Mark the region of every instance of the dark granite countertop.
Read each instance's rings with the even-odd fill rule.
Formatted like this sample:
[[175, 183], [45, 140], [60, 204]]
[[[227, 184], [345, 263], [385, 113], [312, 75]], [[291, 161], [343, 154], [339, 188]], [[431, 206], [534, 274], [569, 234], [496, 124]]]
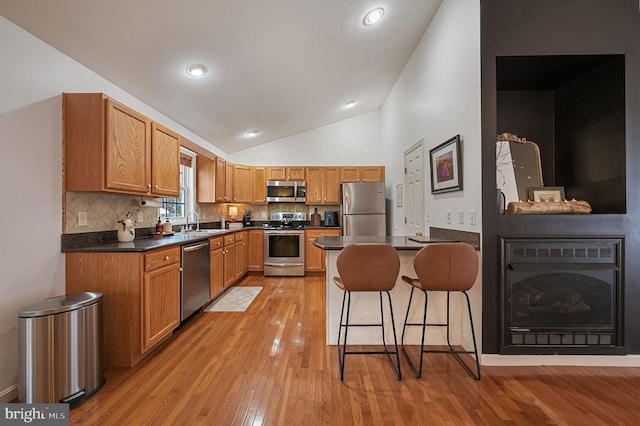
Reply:
[[325, 236], [315, 239], [313, 242], [314, 246], [324, 250], [340, 250], [350, 244], [359, 244], [376, 243], [389, 244], [398, 250], [418, 250], [430, 243], [455, 242], [461, 240], [433, 237], [423, 237], [422, 243], [410, 240], [408, 236], [352, 236], [354, 237], [342, 236], [338, 237], [332, 236]]
[[[168, 247], [175, 245], [182, 245], [197, 241], [208, 239], [214, 237], [246, 230], [263, 230], [264, 226], [252, 226], [234, 230], [210, 229], [202, 230], [207, 232], [176, 233], [171, 236], [165, 236], [161, 238], [155, 238], [148, 236], [137, 237], [134, 241], [125, 243], [117, 242], [97, 242], [93, 244], [73, 246], [72, 244], [63, 245], [62, 252], [66, 253], [81, 252], [143, 252]], [[338, 227], [308, 226], [304, 229], [341, 229]]]

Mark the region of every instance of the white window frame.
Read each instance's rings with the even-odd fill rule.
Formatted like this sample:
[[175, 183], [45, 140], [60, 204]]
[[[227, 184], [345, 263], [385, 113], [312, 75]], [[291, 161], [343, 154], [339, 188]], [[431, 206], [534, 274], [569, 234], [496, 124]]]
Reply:
[[[181, 147], [180, 152], [191, 157], [192, 158], [191, 167], [180, 165], [180, 174], [186, 176], [186, 179], [181, 179], [180, 184], [181, 182], [180, 192], [184, 191], [185, 205], [185, 215], [192, 211], [195, 211], [195, 179], [196, 157], [195, 153], [185, 148]], [[169, 218], [170, 221], [175, 225], [186, 225], [186, 216], [181, 217]], [[166, 218], [166, 214], [161, 213], [160, 216], [163, 222]], [[164, 212], [163, 207], [160, 212]], [[165, 200], [167, 198], [162, 198], [161, 200]]]

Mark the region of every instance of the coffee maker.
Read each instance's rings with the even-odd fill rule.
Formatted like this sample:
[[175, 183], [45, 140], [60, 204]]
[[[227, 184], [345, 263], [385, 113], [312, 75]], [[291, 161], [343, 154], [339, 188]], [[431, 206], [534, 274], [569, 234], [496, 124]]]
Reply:
[[251, 225], [251, 210], [245, 210], [243, 218], [243, 225], [246, 227]]

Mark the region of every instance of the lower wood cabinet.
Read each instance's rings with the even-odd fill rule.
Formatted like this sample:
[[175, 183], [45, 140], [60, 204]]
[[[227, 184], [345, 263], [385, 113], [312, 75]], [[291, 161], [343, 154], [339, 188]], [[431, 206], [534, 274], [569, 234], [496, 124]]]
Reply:
[[156, 345], [170, 335], [180, 322], [180, 246], [142, 253], [104, 252], [66, 253], [66, 294], [94, 291], [103, 293], [103, 354], [105, 367], [131, 367], [138, 363]]
[[224, 281], [224, 287], [225, 289], [232, 285], [236, 281], [235, 266], [235, 238], [233, 234], [228, 234], [224, 236], [223, 259]]
[[235, 279], [237, 280], [241, 278], [246, 274], [247, 270], [248, 256], [248, 252], [246, 231], [242, 231], [234, 234], [235, 240]]
[[214, 299], [224, 292], [224, 272], [223, 249], [223, 237], [210, 238], [210, 299]]
[[264, 231], [261, 229], [250, 229], [247, 231], [248, 245], [247, 243], [248, 251], [248, 259], [247, 270], [254, 272], [264, 271]]
[[317, 238], [324, 236], [340, 236], [341, 230], [339, 229], [305, 229], [305, 271], [312, 272], [325, 272], [325, 252], [313, 245], [313, 241]]

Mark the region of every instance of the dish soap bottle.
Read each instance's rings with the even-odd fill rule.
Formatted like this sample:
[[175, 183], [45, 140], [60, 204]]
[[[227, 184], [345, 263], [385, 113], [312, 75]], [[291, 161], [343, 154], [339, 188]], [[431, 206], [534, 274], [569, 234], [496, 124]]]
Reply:
[[155, 231], [158, 234], [162, 234], [163, 232], [163, 225], [160, 218], [159, 216], [158, 221], [156, 224]]

